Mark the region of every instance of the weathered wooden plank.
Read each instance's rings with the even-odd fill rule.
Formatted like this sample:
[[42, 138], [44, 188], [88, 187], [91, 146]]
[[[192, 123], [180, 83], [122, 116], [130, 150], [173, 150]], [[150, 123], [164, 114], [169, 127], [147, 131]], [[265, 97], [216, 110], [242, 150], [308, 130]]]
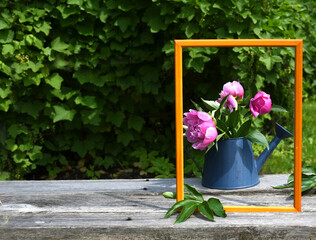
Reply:
[[[229, 213], [227, 218], [216, 218], [216, 222], [210, 222], [197, 213], [185, 223], [174, 225], [177, 214], [175, 214], [168, 219], [162, 219], [165, 213], [176, 200], [162, 198], [161, 193], [168, 191], [175, 191], [175, 179], [141, 179], [135, 180], [61, 181], [12, 181], [0, 182], [0, 199], [2, 203], [0, 207], [0, 239], [90, 239], [202, 239], [296, 239], [316, 239], [316, 195], [312, 193], [302, 197], [302, 213]], [[226, 205], [260, 205], [293, 206], [293, 199], [289, 197], [289, 190], [276, 190], [270, 187], [286, 182], [287, 175], [261, 176], [261, 183], [252, 188], [228, 191], [208, 189], [201, 187], [199, 179], [185, 179], [187, 183], [196, 187], [203, 192], [205, 198], [213, 196], [218, 197]]]

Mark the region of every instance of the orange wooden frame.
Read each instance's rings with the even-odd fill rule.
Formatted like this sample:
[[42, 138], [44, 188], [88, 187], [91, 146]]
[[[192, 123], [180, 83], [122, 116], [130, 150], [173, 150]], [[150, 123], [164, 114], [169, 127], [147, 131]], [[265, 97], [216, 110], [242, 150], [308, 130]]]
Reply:
[[295, 111], [294, 115], [295, 120], [294, 135], [294, 207], [270, 206], [224, 206], [224, 209], [228, 212], [301, 212], [301, 172], [302, 166], [301, 162], [302, 156], [302, 88], [303, 66], [303, 40], [299, 39], [226, 39], [224, 40], [210, 39], [204, 40], [175, 40], [175, 95], [176, 135], [176, 185], [177, 201], [184, 200], [184, 180], [183, 147], [183, 77], [182, 73], [183, 69], [182, 58], [182, 48], [187, 47], [295, 47]]

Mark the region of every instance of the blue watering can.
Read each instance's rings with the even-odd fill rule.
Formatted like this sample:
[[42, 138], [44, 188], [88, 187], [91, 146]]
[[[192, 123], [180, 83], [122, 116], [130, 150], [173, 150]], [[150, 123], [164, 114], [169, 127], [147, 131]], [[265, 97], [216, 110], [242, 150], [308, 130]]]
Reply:
[[[255, 161], [254, 157], [251, 142], [247, 139], [243, 137], [237, 138], [226, 139], [218, 142], [218, 152], [215, 146], [210, 149], [205, 155], [204, 168], [202, 175], [202, 185], [205, 187], [217, 189], [237, 189], [250, 187], [259, 184], [259, 179], [258, 174], [266, 161], [280, 142], [283, 139], [294, 136], [292, 134], [277, 123], [276, 124], [276, 135], [269, 145], [269, 150], [265, 149]], [[201, 168], [197, 165], [199, 169]]]

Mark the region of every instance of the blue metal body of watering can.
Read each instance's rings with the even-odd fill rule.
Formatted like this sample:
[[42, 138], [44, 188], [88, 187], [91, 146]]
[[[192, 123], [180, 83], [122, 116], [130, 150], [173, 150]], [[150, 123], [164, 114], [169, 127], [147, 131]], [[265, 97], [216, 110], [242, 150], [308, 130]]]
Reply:
[[293, 135], [281, 126], [276, 123], [276, 135], [269, 145], [269, 150], [265, 149], [255, 161], [254, 157], [251, 142], [247, 139], [243, 137], [241, 138], [235, 138], [222, 140], [218, 144], [218, 150], [214, 147], [209, 150], [205, 156], [204, 167], [202, 175], [202, 185], [209, 188], [222, 189], [236, 189], [250, 187], [259, 183], [259, 179], [258, 174], [265, 162], [277, 146], [281, 140], [293, 136]]

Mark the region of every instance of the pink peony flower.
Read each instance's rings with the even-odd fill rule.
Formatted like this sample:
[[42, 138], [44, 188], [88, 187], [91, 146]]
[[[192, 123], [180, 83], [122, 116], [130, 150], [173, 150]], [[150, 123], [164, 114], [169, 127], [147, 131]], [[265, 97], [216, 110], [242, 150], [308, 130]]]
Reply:
[[212, 118], [208, 113], [200, 111], [192, 110], [188, 110], [191, 112], [184, 113], [185, 116], [183, 120], [184, 125], [188, 126], [188, 128], [185, 134], [189, 142], [194, 143], [192, 146], [195, 149], [203, 150], [212, 142], [216, 139], [218, 134], [216, 128], [215, 124]]
[[242, 99], [244, 95], [244, 90], [241, 84], [237, 81], [232, 81], [234, 82], [229, 82], [223, 85], [223, 91], [229, 94], [238, 99]]
[[224, 83], [223, 90], [220, 94], [220, 98], [216, 101], [221, 102], [224, 97], [228, 95], [229, 95], [225, 103], [225, 107], [227, 107], [231, 110], [229, 111], [232, 112], [234, 107], [236, 109], [238, 105], [236, 98], [238, 99], [242, 99], [244, 95], [244, 90], [242, 86], [239, 82], [235, 81], [231, 82], [229, 82], [225, 84]]
[[262, 115], [270, 112], [271, 110], [272, 102], [270, 98], [270, 95], [262, 91], [259, 91], [250, 101], [250, 109], [255, 118], [259, 115]]

